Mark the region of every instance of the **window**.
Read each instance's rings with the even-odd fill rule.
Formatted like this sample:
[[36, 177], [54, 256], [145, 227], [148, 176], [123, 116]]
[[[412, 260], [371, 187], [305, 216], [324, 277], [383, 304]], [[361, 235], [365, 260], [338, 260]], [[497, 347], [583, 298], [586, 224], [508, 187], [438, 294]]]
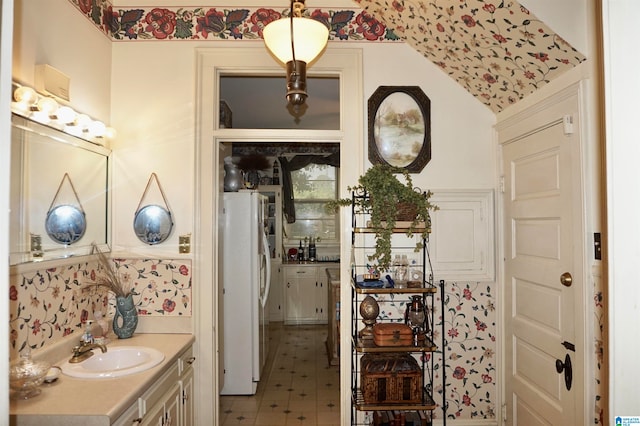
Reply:
[[305, 167], [291, 173], [296, 219], [295, 223], [285, 223], [285, 230], [286, 238], [290, 240], [300, 240], [311, 236], [320, 237], [321, 241], [336, 240], [336, 231], [338, 227], [338, 215], [326, 212], [324, 206], [326, 202], [337, 198], [337, 170], [334, 166], [310, 164]]

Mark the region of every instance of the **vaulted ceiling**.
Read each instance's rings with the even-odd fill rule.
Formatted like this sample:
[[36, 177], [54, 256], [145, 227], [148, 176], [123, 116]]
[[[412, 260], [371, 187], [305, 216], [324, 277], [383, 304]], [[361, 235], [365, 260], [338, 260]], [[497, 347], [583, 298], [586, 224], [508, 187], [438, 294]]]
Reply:
[[497, 112], [514, 103], [586, 59], [563, 39], [516, 1], [492, 0], [433, 0], [429, 1], [393, 0], [355, 0], [371, 15], [392, 29], [419, 52], [439, 67], [479, 100]]
[[[585, 60], [584, 56], [516, 1], [497, 0], [354, 0], [361, 7], [352, 9], [307, 9], [310, 17], [325, 23], [330, 29], [330, 42], [406, 42], [461, 85], [470, 93], [494, 112], [501, 111]], [[262, 38], [262, 30], [266, 24], [288, 14], [288, 9], [278, 10], [268, 7], [253, 8], [197, 6], [128, 7], [114, 6], [107, 0], [69, 0], [92, 22], [115, 41], [153, 40], [168, 42], [178, 40], [254, 40]]]

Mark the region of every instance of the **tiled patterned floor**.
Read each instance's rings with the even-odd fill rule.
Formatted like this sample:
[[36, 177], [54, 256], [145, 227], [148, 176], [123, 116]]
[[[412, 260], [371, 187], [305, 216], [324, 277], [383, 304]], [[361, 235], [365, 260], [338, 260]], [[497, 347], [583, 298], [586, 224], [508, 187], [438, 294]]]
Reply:
[[259, 383], [255, 396], [221, 396], [220, 422], [221, 426], [236, 425], [255, 425], [272, 426], [295, 425], [340, 425], [340, 375], [338, 366], [329, 366], [325, 349], [326, 325], [285, 326], [280, 323], [272, 323], [270, 332], [271, 346], [266, 365], [265, 379]]

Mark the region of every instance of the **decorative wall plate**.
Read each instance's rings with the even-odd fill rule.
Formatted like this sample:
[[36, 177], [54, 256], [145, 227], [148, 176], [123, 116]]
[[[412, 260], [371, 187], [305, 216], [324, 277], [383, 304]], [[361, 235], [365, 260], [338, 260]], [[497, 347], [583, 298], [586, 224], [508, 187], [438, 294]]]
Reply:
[[[86, 216], [75, 188], [68, 173], [65, 173], [47, 213], [45, 224], [45, 229], [49, 237], [55, 242], [67, 245], [72, 244], [80, 240], [86, 231]], [[67, 181], [77, 205], [65, 203], [59, 203], [58, 199], [64, 186], [66, 180]]]
[[164, 207], [156, 205], [147, 205], [136, 212], [134, 219], [134, 231], [137, 237], [143, 242], [152, 245], [164, 242], [169, 236], [172, 230], [173, 224], [171, 213]]
[[76, 206], [64, 204], [56, 206], [48, 211], [45, 223], [45, 228], [49, 237], [56, 242], [63, 244], [72, 244], [80, 240], [84, 234], [86, 229], [86, 220], [85, 213]]
[[[135, 213], [133, 226], [135, 234], [142, 242], [152, 245], [162, 243], [170, 236], [173, 226], [173, 222], [170, 210], [163, 190], [155, 173], [152, 173], [149, 179]], [[153, 180], [155, 180], [165, 206], [164, 207], [156, 204], [148, 204], [142, 207], [142, 204], [147, 195]]]

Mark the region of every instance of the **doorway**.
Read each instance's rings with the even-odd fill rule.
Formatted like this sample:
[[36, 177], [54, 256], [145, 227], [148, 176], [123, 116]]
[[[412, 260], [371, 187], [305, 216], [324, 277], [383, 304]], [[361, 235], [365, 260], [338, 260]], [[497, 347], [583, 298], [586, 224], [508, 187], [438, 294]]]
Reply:
[[[220, 417], [219, 408], [219, 396], [221, 343], [219, 302], [221, 289], [218, 280], [219, 266], [217, 243], [220, 232], [217, 218], [221, 207], [218, 196], [223, 190], [222, 143], [227, 142], [255, 141], [328, 142], [340, 144], [341, 163], [351, 165], [340, 169], [339, 180], [343, 182], [355, 182], [363, 167], [363, 143], [362, 128], [346, 123], [360, 123], [363, 119], [361, 53], [360, 49], [328, 49], [312, 68], [314, 74], [337, 76], [340, 80], [340, 127], [335, 130], [259, 129], [244, 129], [240, 131], [220, 127], [217, 122], [220, 112], [218, 97], [220, 76], [241, 70], [246, 70], [263, 75], [281, 75], [283, 71], [266, 52], [263, 47], [242, 49], [226, 49], [222, 48], [197, 50], [198, 71], [197, 90], [201, 95], [198, 104], [197, 158], [196, 235], [203, 236], [196, 245], [198, 254], [194, 266], [194, 281], [211, 285], [197, 285], [195, 329], [196, 338], [195, 349], [201, 361], [196, 384], [196, 419], [203, 424], [216, 424]], [[349, 372], [341, 371], [340, 378], [341, 400], [345, 400], [349, 392]], [[347, 211], [341, 214], [340, 241], [348, 241], [349, 233]], [[348, 406], [341, 409], [341, 424], [348, 424], [349, 415]], [[349, 329], [341, 333], [343, 340], [341, 347], [348, 347]], [[340, 251], [341, 258], [348, 258], [348, 246], [342, 244]], [[341, 299], [348, 300], [348, 287], [341, 288]], [[341, 267], [341, 276], [344, 281], [348, 278], [348, 271]], [[340, 197], [346, 196], [346, 189], [340, 188]], [[351, 318], [344, 318], [343, 323], [347, 328]], [[345, 353], [343, 365], [347, 365], [349, 355]]]

